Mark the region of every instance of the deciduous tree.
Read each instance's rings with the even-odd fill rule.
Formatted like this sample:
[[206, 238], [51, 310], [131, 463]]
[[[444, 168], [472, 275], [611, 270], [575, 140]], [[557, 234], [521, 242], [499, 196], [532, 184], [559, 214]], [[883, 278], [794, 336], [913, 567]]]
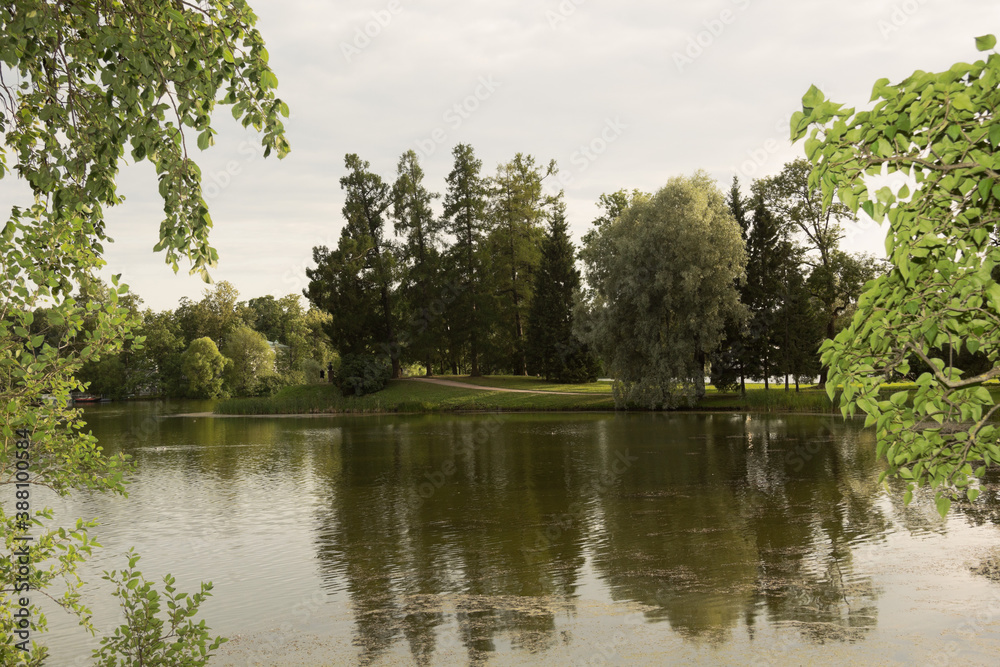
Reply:
[[734, 280], [744, 271], [745, 257], [740, 230], [714, 181], [702, 171], [689, 178], [676, 177], [651, 198], [636, 197], [624, 211], [595, 230], [582, 251], [591, 288], [589, 313], [579, 326], [581, 337], [595, 348], [615, 380], [614, 391], [618, 405], [636, 404], [648, 407], [672, 407], [686, 403], [692, 405], [703, 395], [707, 356], [721, 343], [725, 322], [739, 317], [740, 305]]
[[263, 378], [276, 375], [275, 356], [264, 335], [245, 325], [238, 328], [229, 335], [221, 353], [226, 359], [224, 379], [232, 395], [239, 396], [252, 396], [258, 394], [261, 388]]
[[[826, 99], [814, 86], [803, 96], [803, 109], [791, 118], [792, 139], [807, 137], [803, 148], [813, 165], [809, 186], [822, 192], [824, 205], [830, 206], [835, 196], [852, 211], [862, 210], [878, 221], [889, 220], [886, 247], [893, 269], [867, 285], [850, 325], [823, 347], [822, 359], [830, 371], [829, 393], [842, 386], [842, 409], [846, 415], [860, 409], [877, 431], [878, 453], [888, 461], [887, 473], [909, 481], [908, 500], [915, 485], [928, 485], [937, 492], [938, 508], [944, 515], [953, 496], [966, 495], [973, 501], [979, 493], [974, 480], [1000, 459], [1000, 433], [992, 420], [1000, 406], [983, 383], [1000, 375], [1000, 288], [996, 268], [1000, 263], [1000, 248], [991, 243], [1000, 208], [1000, 171], [995, 158], [1000, 140], [1000, 120], [994, 112], [1000, 103], [1000, 56], [995, 51], [973, 63], [958, 63], [942, 73], [918, 71], [895, 85], [882, 78], [873, 85], [871, 110], [856, 111]], [[971, 376], [942, 351], [952, 345], [985, 352], [991, 369]], [[906, 375], [917, 358], [931, 369], [917, 377], [917, 388], [898, 391], [886, 398], [880, 395], [881, 385], [899, 375]], [[871, 177], [887, 173], [904, 175], [907, 184], [870, 191]], [[990, 35], [976, 39], [980, 51], [993, 50], [997, 40]]]
[[[30, 482], [66, 493], [76, 487], [122, 492], [123, 459], [104, 455], [84, 428], [79, 413], [61, 407], [78, 383], [73, 377], [82, 364], [116, 352], [131, 335], [136, 323], [118, 301], [126, 289], [113, 279], [106, 306], [90, 315], [95, 323], [83, 349], [75, 350], [68, 342], [81, 331], [86, 310], [70, 296], [74, 287], [104, 265], [105, 208], [121, 203], [115, 179], [127, 148], [133, 161], [149, 160], [156, 172], [165, 209], [156, 248], [176, 270], [183, 257], [191, 261], [191, 271], [205, 276], [218, 257], [207, 241], [211, 222], [201, 188], [201, 175], [189, 149], [209, 147], [213, 141], [212, 113], [216, 104], [231, 105], [235, 118], [262, 131], [265, 154], [288, 152], [280, 119], [288, 108], [273, 95], [277, 80], [267, 64], [267, 54], [253, 13], [244, 2], [167, 3], [148, 0], [77, 3], [13, 0], [0, 7], [0, 117], [0, 177], [12, 172], [32, 190], [23, 205], [13, 206], [0, 233], [0, 408], [3, 413], [0, 458], [12, 461], [16, 443], [30, 438], [34, 454]], [[32, 569], [31, 589], [46, 591], [65, 576], [71, 581], [77, 564], [90, 550], [83, 521], [71, 537], [41, 528], [41, 507], [26, 521], [4, 511], [0, 523], [7, 547], [28, 528], [38, 529], [30, 558], [37, 564], [51, 558], [57, 567]], [[40, 664], [45, 648], [33, 648], [27, 655], [6, 641], [0, 648], [0, 664]], [[55, 343], [28, 334], [36, 308], [45, 304], [46, 328], [63, 332]], [[0, 598], [0, 635], [11, 637], [11, 597]], [[58, 601], [89, 621], [73, 587]], [[39, 606], [32, 604], [31, 628], [45, 627]], [[8, 468], [0, 484], [13, 483], [14, 468]], [[45, 394], [55, 395], [56, 401], [42, 401]]]

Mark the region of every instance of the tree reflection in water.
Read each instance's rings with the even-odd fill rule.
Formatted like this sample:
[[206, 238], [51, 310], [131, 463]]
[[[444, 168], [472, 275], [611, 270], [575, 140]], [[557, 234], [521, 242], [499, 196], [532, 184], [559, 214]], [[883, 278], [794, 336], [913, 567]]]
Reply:
[[[424, 417], [369, 420], [360, 428], [345, 426], [316, 455], [316, 470], [325, 483], [323, 500], [316, 506], [317, 552], [327, 587], [346, 590], [353, 606], [355, 640], [365, 664], [376, 660], [402, 639], [421, 666], [456, 641], [473, 664], [510, 647], [541, 654], [556, 644], [587, 641], [561, 628], [560, 619], [577, 615], [584, 579], [600, 579], [615, 602], [639, 603], [649, 622], [666, 621], [675, 632], [696, 642], [725, 642], [739, 626], [752, 637], [759, 623], [792, 629], [811, 642], [851, 642], [861, 639], [878, 623], [878, 590], [871, 577], [854, 569], [854, 547], [880, 541], [898, 524], [915, 527], [909, 511], [883, 500], [873, 444], [856, 424], [815, 416], [684, 415], [511, 415], [473, 447], [482, 417]], [[636, 460], [622, 471], [623, 454]]]

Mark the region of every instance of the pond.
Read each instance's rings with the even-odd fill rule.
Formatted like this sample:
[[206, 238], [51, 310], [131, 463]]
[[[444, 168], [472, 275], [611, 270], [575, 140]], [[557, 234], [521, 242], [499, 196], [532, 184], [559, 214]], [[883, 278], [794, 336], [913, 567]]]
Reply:
[[[441, 664], [926, 664], [993, 664], [1000, 653], [1000, 586], [968, 570], [1000, 546], [1000, 505], [995, 478], [975, 507], [955, 507], [943, 521], [926, 494], [903, 506], [899, 487], [880, 485], [872, 431], [831, 416], [714, 414], [502, 414], [289, 418], [195, 418], [170, 415], [200, 409], [184, 403], [135, 403], [87, 407], [88, 422], [106, 450], [129, 452], [138, 464], [127, 499], [81, 494], [51, 501], [59, 517], [101, 518], [94, 535], [104, 546], [85, 567], [86, 599], [101, 630], [118, 624], [119, 610], [99, 572], [121, 567], [130, 545], [143, 555], [139, 567], [150, 580], [172, 572], [181, 590], [195, 591], [202, 580], [215, 583], [201, 614], [215, 633], [231, 638], [212, 665]], [[96, 643], [65, 614], [52, 612], [47, 642], [57, 665], [83, 665]]]

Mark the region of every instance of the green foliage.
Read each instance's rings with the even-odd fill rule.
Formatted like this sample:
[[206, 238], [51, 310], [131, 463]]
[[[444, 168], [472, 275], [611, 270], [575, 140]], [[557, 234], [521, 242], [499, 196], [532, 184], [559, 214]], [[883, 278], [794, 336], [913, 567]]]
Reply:
[[233, 363], [222, 355], [211, 338], [203, 337], [193, 341], [181, 356], [181, 368], [188, 381], [187, 396], [194, 398], [217, 398], [223, 394], [223, 375]]
[[575, 265], [575, 251], [568, 234], [564, 203], [561, 199], [556, 202], [548, 231], [541, 248], [541, 261], [535, 277], [534, 294], [529, 313], [527, 331], [527, 352], [530, 372], [539, 373], [549, 380], [568, 383], [596, 380], [598, 369], [596, 361], [585, 344], [573, 334], [573, 318], [574, 300], [580, 288], [580, 275]]
[[842, 222], [853, 222], [856, 218], [850, 208], [840, 204], [825, 201], [822, 190], [811, 176], [813, 167], [807, 160], [801, 158], [786, 164], [777, 176], [756, 180], [753, 185], [755, 195], [763, 200], [767, 209], [783, 227], [783, 235], [796, 234], [803, 242], [807, 255], [804, 259], [813, 267], [810, 277], [811, 290], [820, 303], [826, 319], [826, 336], [831, 338], [836, 334], [836, 319], [860, 297], [863, 280], [859, 283], [849, 271], [855, 266], [845, 261], [851, 258], [838, 249], [843, 235]]
[[[97, 667], [201, 667], [207, 664], [214, 651], [227, 640], [221, 637], [211, 638], [204, 620], [194, 622], [201, 603], [211, 595], [212, 583], [202, 583], [200, 592], [190, 595], [176, 592], [174, 577], [164, 575], [164, 593], [162, 594], [135, 569], [140, 557], [131, 549], [127, 554], [129, 566], [121, 571], [105, 572], [102, 578], [115, 585], [114, 595], [119, 598], [125, 621], [110, 635], [102, 638], [100, 647], [93, 652]], [[166, 623], [160, 616], [164, 601], [166, 606]]]
[[328, 332], [334, 345], [341, 353], [360, 354], [382, 353], [391, 356], [394, 376], [399, 376], [398, 314], [396, 310], [398, 273], [396, 252], [385, 235], [385, 215], [392, 204], [391, 189], [379, 175], [369, 171], [370, 164], [354, 154], [347, 154], [344, 161], [349, 173], [339, 180], [345, 192], [345, 203], [341, 211], [346, 223], [342, 229], [337, 250], [331, 252], [325, 247], [314, 247], [313, 256], [318, 268], [306, 270], [311, 283], [305, 292], [311, 303], [332, 316]]
[[579, 321], [579, 334], [605, 362], [615, 381], [616, 404], [650, 407], [693, 405], [703, 396], [707, 357], [721, 342], [726, 321], [737, 318], [740, 308], [734, 281], [744, 270], [745, 256], [740, 230], [715, 183], [702, 171], [689, 178], [673, 178], [653, 198], [636, 197], [628, 208], [590, 233], [581, 254], [592, 290], [588, 300], [589, 311]]
[[275, 355], [271, 349], [266, 338], [260, 333], [244, 325], [234, 330], [227, 338], [221, 354], [229, 361], [225, 363], [224, 380], [230, 394], [237, 396], [252, 396], [265, 391], [269, 393], [273, 386], [274, 381], [268, 381], [268, 387], [262, 386], [266, 378], [278, 376], [274, 369]]
[[439, 195], [430, 193], [423, 184], [424, 173], [419, 164], [417, 154], [410, 149], [401, 157], [397, 166], [397, 178], [392, 190], [395, 231], [402, 237], [401, 258], [403, 273], [400, 294], [405, 310], [411, 314], [405, 321], [399, 340], [400, 352], [409, 360], [418, 360], [425, 364], [428, 375], [432, 374], [433, 358], [437, 355], [438, 347], [445, 330], [442, 315], [447, 304], [444, 299], [449, 296], [444, 290], [439, 239], [442, 223], [435, 218], [430, 204]]
[[219, 346], [223, 345], [227, 337], [237, 328], [245, 323], [238, 309], [239, 291], [228, 281], [221, 281], [211, 289], [205, 288], [202, 300], [196, 303], [182, 297], [174, 315], [178, 322], [186, 344], [198, 338], [209, 337]]
[[385, 356], [348, 354], [342, 357], [340, 366], [337, 372], [337, 383], [344, 396], [361, 396], [377, 392], [384, 388], [391, 376], [392, 369]]
[[544, 207], [546, 200], [542, 192], [542, 180], [556, 171], [554, 161], [545, 167], [536, 164], [533, 156], [517, 153], [511, 161], [498, 166], [497, 173], [490, 181], [490, 204], [489, 208], [490, 232], [486, 243], [491, 259], [488, 265], [491, 285], [494, 297], [494, 320], [497, 324], [492, 333], [493, 365], [522, 375], [527, 373], [525, 333], [530, 305], [533, 297], [534, 275], [541, 258], [540, 248], [543, 237]]
[[746, 279], [741, 291], [741, 300], [750, 312], [745, 339], [745, 353], [747, 357], [743, 366], [752, 376], [763, 378], [767, 387], [769, 379], [777, 369], [777, 339], [775, 327], [777, 311], [780, 305], [780, 277], [785, 266], [795, 260], [791, 253], [791, 246], [781, 242], [779, 222], [767, 208], [762, 198], [758, 197], [754, 207], [752, 227], [748, 231], [746, 250], [747, 256]]
[[[823, 347], [822, 360], [829, 368], [831, 383], [843, 383], [842, 411], [849, 415], [860, 409], [877, 429], [879, 455], [888, 460], [888, 473], [908, 481], [907, 501], [915, 484], [935, 488], [941, 512], [946, 513], [951, 498], [978, 496], [975, 480], [1000, 459], [997, 429], [992, 419], [999, 406], [982, 382], [1000, 376], [1000, 288], [993, 271], [1000, 261], [1000, 247], [990, 242], [997, 229], [1000, 174], [995, 156], [1000, 137], [1000, 121], [993, 112], [1000, 102], [1000, 55], [991, 52], [985, 60], [955, 65], [939, 73], [918, 71], [895, 86], [883, 78], [874, 84], [871, 110], [857, 112], [830, 101], [814, 86], [803, 98], [803, 110], [792, 117], [792, 139], [805, 138], [805, 152], [814, 165], [810, 185], [822, 189], [824, 203], [829, 206], [836, 195], [845, 206], [889, 223], [886, 244], [893, 270], [868, 283], [849, 326]], [[972, 376], [940, 352], [946, 347], [986, 353], [990, 370]], [[882, 401], [878, 388], [893, 377], [906, 375], [917, 358], [931, 369], [917, 377], [915, 390], [901, 391]], [[897, 190], [886, 186], [875, 192], [869, 191], [872, 176], [896, 173], [906, 176], [907, 183]], [[977, 39], [979, 49], [991, 49], [995, 40], [988, 36]]]
[[[99, 300], [71, 297], [74, 286], [85, 287], [104, 264], [105, 208], [121, 203], [116, 184], [120, 162], [129, 147], [133, 162], [148, 160], [156, 171], [165, 214], [156, 247], [176, 271], [182, 257], [191, 260], [191, 271], [205, 276], [218, 257], [207, 241], [211, 222], [201, 191], [200, 171], [186, 149], [194, 131], [202, 148], [212, 142], [211, 114], [216, 103], [231, 105], [235, 118], [262, 131], [265, 152], [287, 153], [280, 116], [287, 116], [287, 107], [274, 96], [275, 80], [253, 14], [244, 2], [168, 3], [139, 0], [134, 2], [66, 3], [13, 0], [0, 8], [0, 135], [0, 179], [12, 173], [29, 187], [32, 195], [22, 205], [12, 206], [0, 233], [0, 461], [13, 461], [20, 428], [31, 437], [31, 485], [66, 493], [75, 488], [124, 493], [123, 475], [131, 469], [124, 457], [105, 455], [75, 410], [65, 409], [70, 391], [84, 389], [75, 377], [84, 365], [111, 358], [136, 339], [137, 316], [116, 276]], [[89, 612], [78, 601], [75, 572], [92, 544], [86, 534], [92, 523], [78, 522], [75, 530], [44, 528], [51, 515], [44, 507], [31, 516], [34, 599], [46, 594], [89, 626]], [[40, 663], [46, 650], [37, 642], [29, 655], [18, 655], [9, 641], [0, 646], [0, 664]], [[8, 552], [0, 561], [7, 564], [23, 520], [3, 510], [0, 525]], [[13, 596], [0, 597], [0, 636], [11, 637]], [[40, 607], [31, 605], [34, 639], [47, 626]], [[0, 487], [15, 482], [13, 466], [0, 473]], [[0, 585], [9, 591], [13, 581], [7, 568]], [[62, 581], [70, 586], [64, 596], [52, 590]]]
[[447, 253], [448, 263], [455, 268], [451, 271], [457, 286], [457, 297], [448, 310], [449, 333], [451, 346], [459, 350], [467, 345], [472, 375], [480, 375], [479, 359], [481, 342], [485, 340], [489, 325], [483, 314], [486, 289], [484, 282], [484, 246], [487, 229], [486, 212], [486, 184], [481, 176], [482, 162], [475, 157], [472, 147], [467, 144], [458, 144], [453, 151], [454, 165], [447, 178], [447, 190], [444, 200], [443, 222], [445, 231], [454, 236], [456, 240]]

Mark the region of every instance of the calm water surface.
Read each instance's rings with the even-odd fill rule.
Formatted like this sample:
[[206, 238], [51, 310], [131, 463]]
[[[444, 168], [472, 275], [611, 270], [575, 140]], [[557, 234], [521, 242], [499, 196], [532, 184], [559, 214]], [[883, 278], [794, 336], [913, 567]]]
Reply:
[[[128, 546], [136, 546], [147, 578], [173, 573], [183, 590], [194, 591], [202, 579], [215, 582], [202, 614], [214, 632], [230, 637], [215, 665], [446, 664], [996, 664], [1000, 653], [1000, 586], [967, 570], [1000, 545], [1000, 501], [994, 484], [974, 508], [957, 507], [942, 521], [926, 496], [903, 508], [900, 489], [880, 487], [872, 434], [853, 422], [817, 416], [547, 414], [330, 418], [211, 419], [168, 416], [198, 406], [148, 403], [88, 407], [88, 422], [107, 450], [129, 452], [139, 464], [127, 500], [98, 495], [51, 501], [59, 517], [100, 517], [95, 536], [104, 546], [85, 568], [86, 598], [102, 631], [118, 624], [118, 608], [99, 572], [122, 567]], [[65, 614], [51, 613], [53, 665], [85, 664], [95, 642]]]

